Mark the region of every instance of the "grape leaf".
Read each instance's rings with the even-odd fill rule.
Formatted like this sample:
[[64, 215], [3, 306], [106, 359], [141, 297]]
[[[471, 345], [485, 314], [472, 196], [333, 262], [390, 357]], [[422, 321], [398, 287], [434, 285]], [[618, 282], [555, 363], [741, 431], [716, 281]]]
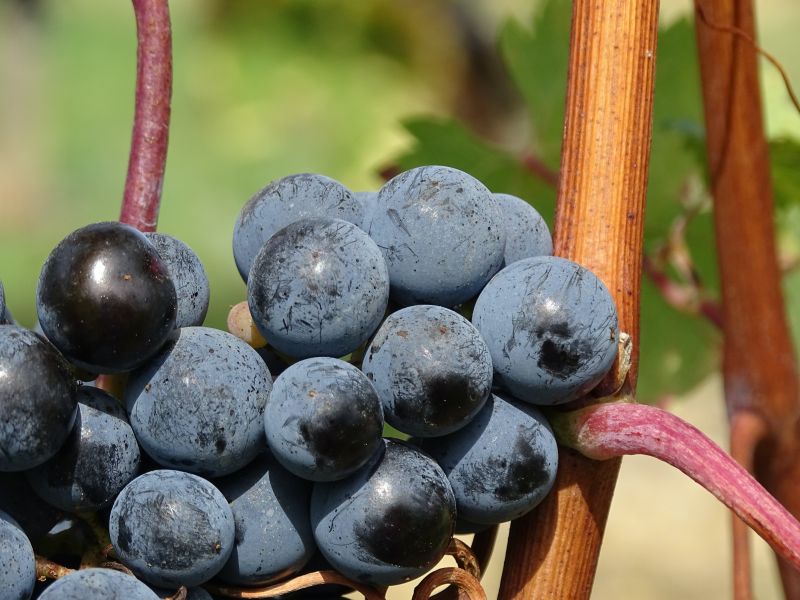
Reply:
[[784, 209], [792, 205], [800, 204], [800, 141], [789, 137], [772, 140], [769, 145], [770, 158], [775, 204], [777, 208]]

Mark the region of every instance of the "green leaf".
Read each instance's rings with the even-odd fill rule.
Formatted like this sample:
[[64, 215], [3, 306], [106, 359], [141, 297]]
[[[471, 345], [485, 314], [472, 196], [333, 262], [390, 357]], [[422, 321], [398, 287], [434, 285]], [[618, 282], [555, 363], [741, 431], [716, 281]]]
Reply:
[[555, 191], [525, 169], [518, 158], [507, 151], [490, 145], [477, 137], [456, 121], [422, 117], [404, 121], [405, 128], [418, 140], [412, 149], [398, 160], [398, 168], [405, 170], [418, 166], [436, 164], [454, 167], [469, 173], [481, 181], [492, 191], [513, 194], [530, 202], [548, 222], [552, 222], [555, 197]]
[[538, 154], [548, 165], [558, 168], [563, 131], [571, 16], [571, 3], [561, 0], [547, 0], [542, 5], [529, 29], [513, 19], [506, 25], [501, 34], [500, 41], [502, 53], [506, 60], [509, 70], [525, 101], [534, 127], [534, 146]]
[[800, 141], [792, 138], [780, 138], [770, 142], [769, 146], [771, 170], [773, 184], [775, 204], [777, 208], [784, 209], [792, 205], [800, 204]]

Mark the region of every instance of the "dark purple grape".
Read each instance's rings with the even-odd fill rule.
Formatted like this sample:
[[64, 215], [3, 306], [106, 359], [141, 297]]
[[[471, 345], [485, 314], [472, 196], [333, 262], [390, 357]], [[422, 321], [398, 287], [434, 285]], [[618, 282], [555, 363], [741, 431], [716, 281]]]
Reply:
[[73, 425], [76, 412], [76, 385], [69, 366], [49, 343], [34, 333], [14, 325], [0, 325], [0, 471], [22, 471], [43, 463], [54, 455], [65, 441]]
[[4, 600], [26, 600], [31, 597], [36, 580], [36, 576], [34, 552], [31, 543], [17, 523], [8, 515], [0, 510], [0, 597]]
[[234, 546], [234, 519], [230, 507], [221, 492], [208, 481], [192, 474], [169, 470], [157, 470], [139, 476], [126, 486], [114, 502], [109, 518], [109, 532], [112, 543], [121, 561], [144, 581], [159, 587], [188, 586], [200, 585], [217, 574], [228, 559]]
[[113, 396], [100, 389], [83, 385], [78, 392], [78, 414], [75, 425], [67, 441], [53, 458], [27, 472], [28, 479], [38, 495], [52, 505], [66, 511], [95, 511], [109, 504], [124, 486], [136, 476], [140, 461], [140, 450], [124, 410]]
[[70, 234], [51, 252], [40, 274], [37, 289], [37, 309], [40, 325], [47, 338], [74, 364], [93, 372], [112, 373], [128, 371], [144, 362], [160, 348], [174, 328], [177, 302], [175, 288], [164, 263], [153, 246], [142, 233], [129, 226], [114, 221], [85, 226]]
[[455, 498], [445, 475], [432, 459], [409, 444], [397, 440], [385, 439], [385, 451], [375, 455], [367, 465], [346, 479], [331, 483], [316, 483], [312, 495], [311, 518], [317, 544], [326, 559], [339, 571], [352, 579], [376, 585], [394, 585], [420, 576], [437, 563], [444, 555], [453, 533], [456, 519]]
[[428, 437], [451, 433], [468, 423], [482, 407], [490, 393], [493, 373], [492, 362], [487, 346], [474, 326], [465, 318], [451, 310], [439, 306], [417, 305], [400, 310], [387, 317], [365, 352], [362, 368], [380, 396], [386, 421], [398, 430], [415, 436]]
[[39, 596], [39, 600], [159, 600], [157, 595], [153, 592], [143, 583], [130, 575], [115, 570], [103, 568], [91, 568], [76, 571], [58, 580], [51, 585]]
[[447, 436], [414, 440], [437, 461], [447, 475], [456, 498], [459, 517], [477, 524], [494, 524], [518, 518], [536, 506], [550, 490], [554, 482], [558, 463], [558, 450], [552, 430], [540, 411], [532, 405], [522, 402], [510, 402], [493, 393], [479, 414], [465, 427]]
[[362, 467], [382, 445], [383, 417], [380, 399], [369, 379], [356, 367], [338, 359], [317, 356], [295, 363], [276, 379], [264, 412], [264, 420], [267, 442], [279, 462], [297, 476], [314, 481], [331, 481], [343, 478]]
[[176, 328], [202, 325], [206, 316], [209, 304], [210, 294], [209, 282], [204, 268], [199, 258], [191, 248], [183, 242], [172, 236], [157, 232], [149, 232], [144, 234], [153, 245], [164, 262], [175, 287], [177, 296]]
[[283, 468], [267, 451], [239, 472], [214, 481], [216, 485], [230, 503], [235, 522], [236, 534], [234, 551], [217, 577], [233, 585], [251, 585], [264, 584], [284, 578], [296, 572], [304, 566], [316, 550], [308, 515], [310, 506], [311, 483], [296, 477]]

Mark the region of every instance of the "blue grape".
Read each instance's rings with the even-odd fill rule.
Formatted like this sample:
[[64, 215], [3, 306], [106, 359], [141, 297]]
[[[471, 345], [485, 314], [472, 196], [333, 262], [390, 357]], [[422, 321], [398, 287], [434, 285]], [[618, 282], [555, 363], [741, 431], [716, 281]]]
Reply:
[[29, 539], [38, 544], [64, 517], [64, 513], [40, 499], [28, 482], [25, 472], [0, 472], [0, 511], [6, 512], [18, 523]]
[[318, 218], [298, 221], [279, 231], [266, 242], [254, 261], [248, 284], [248, 303], [255, 324], [270, 344], [283, 353], [299, 358], [314, 356], [343, 356], [358, 348], [377, 328], [388, 304], [389, 282], [386, 264], [379, 249], [367, 235], [353, 224], [336, 219]]
[[432, 304], [455, 306], [476, 296], [502, 264], [506, 236], [502, 215], [496, 202], [487, 188], [470, 175], [452, 168], [439, 166], [425, 166], [404, 172], [387, 182], [379, 192], [376, 205], [364, 227], [382, 250], [388, 266], [393, 300], [401, 305]]
[[244, 469], [215, 482], [230, 504], [235, 522], [236, 534], [234, 551], [217, 577], [233, 585], [252, 585], [263, 584], [286, 577], [298, 571], [305, 565], [316, 550], [309, 520], [311, 484], [290, 474], [268, 453], [264, 453]]
[[35, 558], [33, 549], [29, 540], [18, 524], [7, 514], [0, 510], [0, 596], [5, 600], [26, 600], [31, 597], [36, 580]]
[[[186, 590], [186, 600], [214, 600], [210, 593], [201, 587], [191, 587]], [[177, 590], [173, 589], [167, 589], [152, 587], [152, 591], [162, 600], [171, 598], [175, 596]]]
[[0, 281], [0, 325], [5, 324], [13, 324], [13, 320], [6, 304], [5, 294], [2, 281]]
[[228, 474], [244, 466], [266, 447], [263, 425], [263, 410], [272, 385], [271, 377], [262, 359], [250, 346], [227, 332], [204, 327], [189, 327], [180, 330], [178, 336], [147, 364], [132, 373], [125, 393], [125, 397], [131, 425], [142, 448], [161, 465], [213, 477]]
[[207, 275], [201, 261], [191, 248], [183, 242], [171, 236], [161, 233], [149, 232], [144, 234], [157, 250], [164, 263], [176, 289], [177, 301], [176, 319], [175, 328], [202, 325], [207, 313], [210, 296], [210, 289]]
[[619, 334], [617, 314], [613, 299], [605, 286], [592, 272], [573, 262], [557, 257], [534, 257], [515, 262], [501, 271], [485, 288], [476, 301], [472, 321], [489, 346], [497, 379], [517, 398], [539, 405], [553, 405], [573, 400], [588, 392], [599, 383], [611, 367], [616, 356]]
[[464, 317], [446, 308], [428, 305], [418, 305], [400, 310], [390, 315], [379, 329], [365, 353], [362, 369], [375, 386], [382, 403], [386, 421], [398, 430], [412, 435], [426, 437], [447, 434], [465, 425], [481, 408], [491, 392], [493, 370], [489, 350], [477, 330]]
[[275, 233], [286, 226], [300, 219], [316, 217], [327, 217], [341, 219], [360, 226], [363, 218], [363, 208], [353, 197], [350, 191], [340, 183], [326, 176], [307, 173], [302, 173], [284, 177], [271, 183], [254, 195], [243, 207], [235, 224], [233, 238], [233, 251], [236, 264], [242, 278], [246, 283], [253, 262], [263, 244]]
[[175, 327], [176, 292], [165, 265], [153, 246], [142, 233], [130, 226], [115, 222], [91, 224], [71, 233], [51, 252], [41, 271], [37, 286], [37, 313], [42, 330], [55, 347], [73, 364], [96, 373], [114, 373], [128, 371], [143, 363], [159, 349]]
[[558, 464], [558, 449], [551, 428], [539, 410], [531, 404], [506, 400], [494, 393], [483, 409], [466, 427], [447, 436], [420, 440], [420, 446], [435, 459], [447, 475], [455, 495], [459, 518], [477, 524], [494, 524], [518, 518], [539, 504], [553, 486]]
[[383, 418], [380, 399], [369, 379], [356, 367], [335, 358], [321, 357], [305, 359], [291, 366], [276, 379], [265, 410], [264, 419], [267, 442], [279, 462], [296, 475], [315, 481], [330, 481], [343, 478], [363, 466], [382, 445]]
[[76, 571], [54, 582], [39, 596], [39, 600], [159, 600], [157, 595], [143, 583], [130, 575], [115, 570], [103, 568], [91, 568]]
[[229, 557], [234, 546], [234, 519], [230, 507], [221, 492], [209, 482], [195, 475], [173, 470], [156, 470], [137, 477], [122, 490], [112, 507], [109, 522], [110, 538], [120, 560], [139, 577], [150, 584], [161, 587], [195, 586], [209, 580], [219, 572]]
[[355, 223], [364, 229], [363, 225], [371, 220], [371, 215], [373, 210], [377, 204], [377, 200], [378, 192], [372, 191], [361, 191], [357, 192], [353, 192], [353, 198], [361, 205], [363, 217], [361, 223]]
[[124, 410], [113, 396], [99, 389], [83, 385], [78, 392], [78, 413], [74, 427], [68, 439], [55, 456], [43, 464], [27, 472], [29, 482], [38, 495], [53, 506], [69, 512], [97, 510], [111, 503], [122, 488], [137, 475], [141, 452]]
[[439, 466], [429, 457], [410, 445], [398, 440], [384, 439], [385, 451], [375, 455], [367, 465], [346, 479], [331, 483], [316, 483], [312, 494], [311, 519], [317, 545], [327, 560], [339, 571], [354, 580], [382, 586], [394, 585], [422, 575], [443, 557], [453, 533], [456, 517], [454, 496], [446, 477]]
[[546, 222], [536, 209], [523, 199], [509, 194], [495, 193], [493, 195], [499, 206], [505, 220], [506, 240], [504, 256], [504, 264], [507, 266], [521, 259], [535, 256], [552, 255], [553, 251], [552, 238]]
[[0, 325], [0, 471], [22, 471], [43, 463], [54, 455], [66, 439], [73, 425], [77, 408], [76, 387], [69, 366], [59, 353], [46, 341], [34, 333], [14, 325]]

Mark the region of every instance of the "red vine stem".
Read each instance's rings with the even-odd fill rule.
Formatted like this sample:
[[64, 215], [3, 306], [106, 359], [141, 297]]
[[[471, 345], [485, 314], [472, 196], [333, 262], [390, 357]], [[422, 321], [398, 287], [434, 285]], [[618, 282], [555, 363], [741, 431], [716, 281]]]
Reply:
[[132, 0], [136, 18], [138, 43], [137, 54], [137, 72], [134, 121], [131, 148], [120, 221], [131, 225], [142, 231], [155, 231], [157, 222], [166, 161], [170, 115], [170, 105], [172, 82], [172, 50], [170, 16], [167, 0]]
[[590, 459], [603, 460], [634, 454], [648, 455], [670, 464], [689, 476], [737, 514], [742, 520], [772, 546], [775, 551], [796, 569], [800, 570], [800, 523], [759, 483], [743, 467], [699, 430], [671, 413], [652, 406], [629, 403], [597, 404], [573, 413], [554, 416], [554, 426], [559, 430], [561, 441], [577, 450]]

